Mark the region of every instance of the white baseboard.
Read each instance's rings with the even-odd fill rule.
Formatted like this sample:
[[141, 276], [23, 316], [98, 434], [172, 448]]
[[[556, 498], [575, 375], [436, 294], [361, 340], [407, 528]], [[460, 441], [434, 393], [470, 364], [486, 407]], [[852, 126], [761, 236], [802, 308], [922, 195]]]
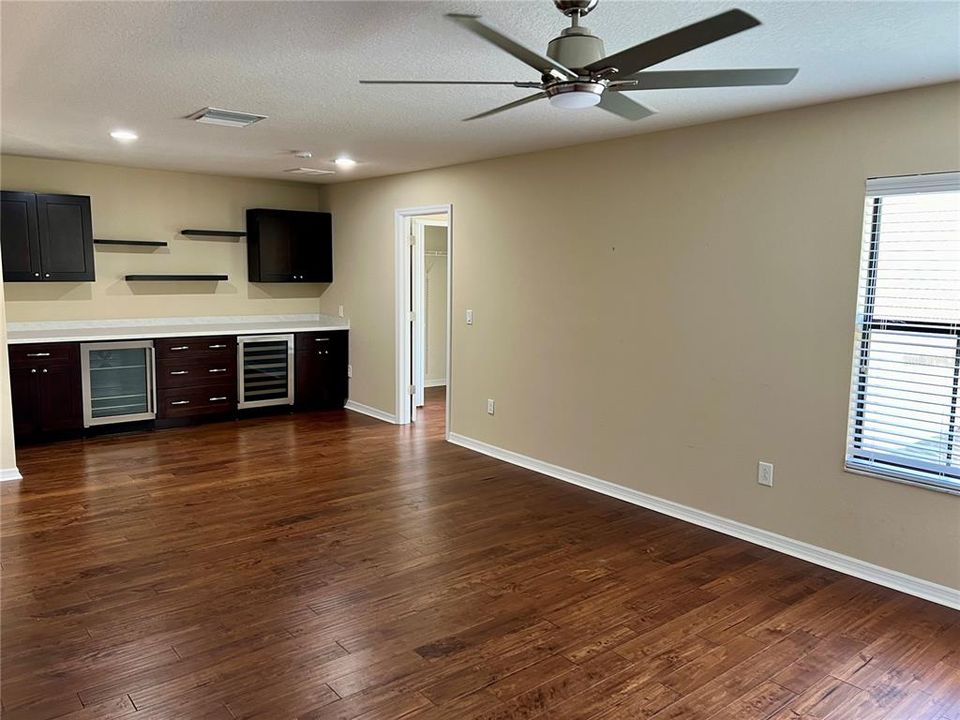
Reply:
[[447, 385], [447, 381], [445, 378], [443, 379], [425, 380], [424, 387], [438, 387]]
[[345, 409], [360, 413], [391, 424], [397, 424], [397, 419], [396, 415], [385, 412], [376, 408], [359, 403], [352, 400], [348, 400], [345, 404]]
[[9, 481], [21, 480], [22, 476], [17, 467], [8, 468], [0, 469], [0, 482]]
[[457, 434], [451, 433], [448, 438], [449, 442], [512, 464], [707, 528], [765, 547], [871, 582], [955, 609], [960, 609], [960, 590], [928, 581], [810, 544], [625, 487]]

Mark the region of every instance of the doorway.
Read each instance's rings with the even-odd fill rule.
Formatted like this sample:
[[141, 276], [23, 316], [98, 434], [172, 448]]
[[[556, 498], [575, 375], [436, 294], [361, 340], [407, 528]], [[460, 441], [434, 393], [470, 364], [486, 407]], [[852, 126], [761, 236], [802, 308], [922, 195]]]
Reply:
[[401, 424], [421, 421], [434, 423], [442, 417], [445, 437], [449, 434], [451, 392], [452, 224], [452, 208], [449, 204], [396, 210], [397, 241], [397, 421]]

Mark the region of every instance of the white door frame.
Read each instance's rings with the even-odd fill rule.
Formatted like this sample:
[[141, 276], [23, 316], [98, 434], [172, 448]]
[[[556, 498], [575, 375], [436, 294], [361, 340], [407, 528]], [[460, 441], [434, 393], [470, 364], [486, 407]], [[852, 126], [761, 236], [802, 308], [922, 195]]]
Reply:
[[414, 284], [413, 291], [414, 329], [413, 334], [416, 351], [413, 355], [414, 362], [413, 373], [415, 389], [415, 406], [421, 408], [424, 404], [425, 370], [427, 350], [427, 335], [426, 268], [425, 227], [445, 227], [449, 233], [449, 221], [430, 219], [415, 216], [412, 220], [414, 239], [414, 261], [416, 265], [415, 271], [412, 275]]
[[398, 425], [412, 422], [412, 397], [408, 391], [412, 374], [412, 349], [408, 303], [414, 297], [411, 285], [411, 258], [410, 243], [412, 220], [415, 216], [442, 214], [447, 214], [447, 264], [448, 282], [447, 305], [446, 370], [447, 384], [445, 423], [446, 438], [449, 438], [452, 401], [452, 348], [453, 248], [453, 225], [452, 204], [396, 209], [395, 214], [395, 356], [396, 416]]

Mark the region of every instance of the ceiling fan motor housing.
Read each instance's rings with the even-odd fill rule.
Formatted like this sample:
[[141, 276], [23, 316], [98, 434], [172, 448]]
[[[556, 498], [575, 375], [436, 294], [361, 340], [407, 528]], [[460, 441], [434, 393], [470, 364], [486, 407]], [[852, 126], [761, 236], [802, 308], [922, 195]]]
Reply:
[[604, 45], [601, 39], [591, 34], [588, 28], [580, 26], [565, 28], [560, 36], [550, 41], [547, 51], [548, 56], [562, 65], [575, 71], [580, 72], [588, 65], [605, 57]]

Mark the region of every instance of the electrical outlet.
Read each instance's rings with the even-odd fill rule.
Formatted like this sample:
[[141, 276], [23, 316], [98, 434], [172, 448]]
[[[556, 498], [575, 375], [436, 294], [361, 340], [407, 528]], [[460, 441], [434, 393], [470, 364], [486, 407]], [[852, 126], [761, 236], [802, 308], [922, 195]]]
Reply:
[[338, 316], [341, 318], [345, 317], [344, 316], [344, 306], [339, 304], [338, 309]]
[[352, 364], [348, 364], [347, 369], [347, 376], [348, 378], [352, 378]]
[[474, 314], [472, 309], [466, 309], [466, 325], [472, 325], [474, 321]]
[[495, 401], [492, 399], [487, 399], [487, 412], [490, 416], [495, 414]]
[[758, 464], [758, 484], [772, 488], [774, 479], [774, 467], [772, 463], [760, 461]]

